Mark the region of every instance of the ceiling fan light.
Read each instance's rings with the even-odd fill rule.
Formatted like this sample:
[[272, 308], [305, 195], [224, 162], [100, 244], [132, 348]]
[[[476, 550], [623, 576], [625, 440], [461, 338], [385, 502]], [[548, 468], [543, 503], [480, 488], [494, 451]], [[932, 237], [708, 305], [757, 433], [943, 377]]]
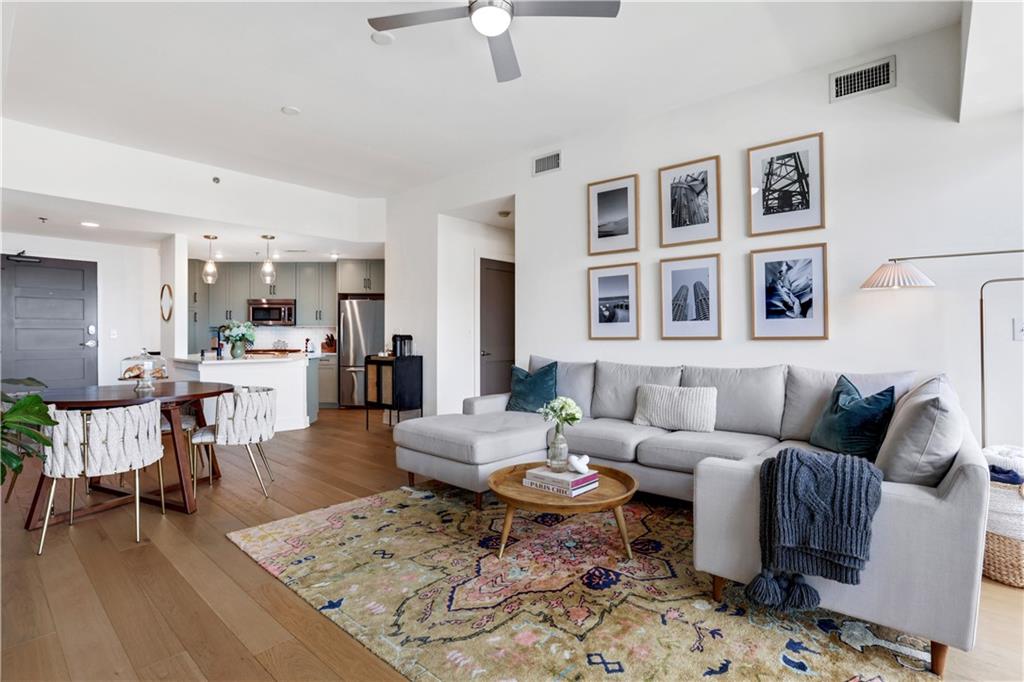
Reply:
[[495, 37], [500, 35], [508, 29], [512, 20], [511, 4], [505, 0], [477, 0], [471, 6], [471, 21], [475, 29], [481, 34], [487, 37]]

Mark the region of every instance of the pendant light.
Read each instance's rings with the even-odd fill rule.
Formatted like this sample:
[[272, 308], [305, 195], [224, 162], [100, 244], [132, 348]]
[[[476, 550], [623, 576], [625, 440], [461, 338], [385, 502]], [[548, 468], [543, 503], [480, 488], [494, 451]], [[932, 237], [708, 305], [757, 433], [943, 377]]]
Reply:
[[262, 235], [262, 239], [266, 240], [266, 258], [261, 267], [260, 272], [261, 281], [268, 285], [273, 285], [276, 281], [276, 270], [272, 261], [269, 250], [270, 241], [276, 238], [272, 235]]
[[202, 278], [205, 283], [209, 285], [215, 284], [219, 275], [212, 253], [212, 242], [217, 239], [217, 235], [211, 235], [207, 234], [202, 236], [209, 242], [209, 254], [208, 259], [205, 264], [202, 271]]

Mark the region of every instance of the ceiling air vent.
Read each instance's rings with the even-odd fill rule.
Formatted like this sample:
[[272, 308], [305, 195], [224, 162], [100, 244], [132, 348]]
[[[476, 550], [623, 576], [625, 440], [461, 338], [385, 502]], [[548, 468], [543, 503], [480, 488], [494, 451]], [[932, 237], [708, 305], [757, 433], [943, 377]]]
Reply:
[[830, 103], [857, 95], [896, 87], [896, 56], [890, 56], [873, 62], [830, 74], [829, 78], [830, 94]]
[[533, 169], [532, 173], [534, 176], [559, 170], [561, 167], [561, 152], [557, 151], [533, 159]]

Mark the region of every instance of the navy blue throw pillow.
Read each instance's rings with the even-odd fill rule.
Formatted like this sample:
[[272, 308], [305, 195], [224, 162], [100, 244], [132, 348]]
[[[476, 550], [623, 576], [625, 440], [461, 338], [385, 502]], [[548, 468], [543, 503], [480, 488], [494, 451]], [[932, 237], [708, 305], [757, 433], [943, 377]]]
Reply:
[[895, 389], [891, 386], [871, 396], [863, 397], [858, 389], [845, 376], [841, 376], [834, 387], [827, 406], [814, 427], [810, 437], [810, 444], [840, 453], [865, 458], [873, 462], [878, 453], [894, 411]]
[[512, 370], [511, 387], [511, 394], [506, 407], [506, 411], [535, 412], [556, 397], [557, 362], [553, 362], [542, 367], [531, 375], [528, 371], [514, 366]]

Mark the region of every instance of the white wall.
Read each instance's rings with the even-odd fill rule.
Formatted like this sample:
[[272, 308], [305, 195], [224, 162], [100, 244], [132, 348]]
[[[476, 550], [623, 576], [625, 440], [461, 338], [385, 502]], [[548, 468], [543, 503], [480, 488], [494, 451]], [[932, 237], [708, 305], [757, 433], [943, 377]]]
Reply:
[[444, 377], [437, 385], [437, 412], [460, 412], [463, 398], [479, 393], [480, 340], [479, 289], [480, 258], [514, 262], [514, 232], [477, 222], [440, 214], [437, 219], [438, 263], [437, 358], [438, 377]]
[[157, 248], [119, 246], [105, 243], [43, 237], [9, 231], [17, 226], [4, 226], [2, 245], [4, 253], [15, 253], [25, 249], [28, 255], [42, 257], [97, 262], [98, 314], [97, 326], [98, 354], [98, 379], [101, 384], [112, 384], [119, 379], [121, 358], [138, 354], [143, 347], [152, 350], [161, 350], [159, 302], [160, 276], [160, 258]]
[[[1021, 274], [1021, 260], [1012, 256], [920, 263], [940, 286], [929, 290], [863, 292], [858, 285], [888, 256], [1022, 247], [1022, 117], [1020, 111], [958, 124], [960, 57], [959, 27], [953, 26], [866, 54], [612, 130], [562, 142], [564, 169], [535, 179], [528, 174], [530, 153], [388, 199], [388, 325], [424, 338], [426, 394], [436, 394], [437, 371], [428, 339], [435, 338], [439, 277], [434, 239], [438, 212], [513, 192], [516, 196], [517, 356], [522, 365], [531, 353], [574, 359], [601, 359], [649, 363], [742, 366], [791, 363], [848, 370], [908, 368], [949, 373], [979, 431], [977, 288], [988, 276]], [[828, 241], [831, 339], [827, 341], [750, 341], [749, 249]], [[757, 238], [746, 237], [746, 147], [815, 131], [825, 135], [827, 229]], [[714, 154], [722, 155], [723, 242], [688, 247], [658, 249], [657, 167]], [[668, 256], [722, 253], [723, 341], [659, 341], [658, 260]], [[640, 341], [587, 341], [587, 266], [630, 261], [641, 263], [642, 328]], [[640, 252], [594, 257], [586, 256], [586, 184], [592, 180], [639, 172]], [[898, 88], [829, 105], [825, 78], [830, 71], [896, 53], [900, 78]], [[999, 397], [1020, 414], [1024, 408], [1020, 390]]]
[[188, 238], [184, 235], [175, 234], [169, 236], [160, 242], [159, 250], [160, 264], [160, 289], [164, 283], [171, 286], [174, 302], [171, 318], [165, 321], [161, 316], [160, 327], [162, 353], [168, 358], [183, 357], [188, 356], [188, 298], [189, 294], [188, 273]]

